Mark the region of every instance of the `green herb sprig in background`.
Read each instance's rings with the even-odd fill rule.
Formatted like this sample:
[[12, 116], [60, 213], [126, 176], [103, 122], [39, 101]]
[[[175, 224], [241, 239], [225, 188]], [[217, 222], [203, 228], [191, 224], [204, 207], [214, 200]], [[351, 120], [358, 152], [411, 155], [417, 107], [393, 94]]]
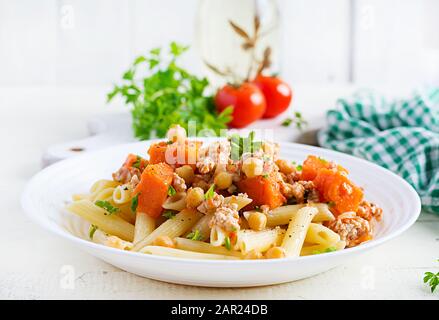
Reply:
[[219, 114], [216, 112], [212, 96], [206, 93], [209, 84], [206, 78], [199, 78], [177, 65], [176, 61], [189, 48], [172, 42], [167, 53], [163, 53], [160, 48], [152, 49], [148, 55], [137, 57], [130, 68], [123, 74], [122, 83], [114, 86], [113, 90], [107, 95], [108, 101], [112, 101], [116, 96], [120, 96], [124, 99], [126, 104], [132, 106], [133, 127], [135, 136], [140, 139], [150, 139], [154, 134], [158, 137], [164, 137], [169, 127], [173, 124], [178, 124], [187, 130], [189, 121], [196, 121], [197, 134], [200, 130], [207, 129], [214, 130], [217, 135], [221, 129], [226, 128], [227, 123], [231, 121], [232, 107], [228, 108]]

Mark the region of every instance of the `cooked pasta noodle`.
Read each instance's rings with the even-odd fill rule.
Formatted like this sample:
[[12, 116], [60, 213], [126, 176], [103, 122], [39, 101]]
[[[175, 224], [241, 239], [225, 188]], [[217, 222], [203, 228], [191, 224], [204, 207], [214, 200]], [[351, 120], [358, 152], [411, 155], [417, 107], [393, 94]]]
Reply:
[[174, 238], [182, 235], [188, 230], [201, 218], [202, 214], [194, 210], [186, 209], [183, 210], [174, 217], [168, 220], [162, 224], [151, 233], [142, 240], [136, 243], [133, 248], [133, 251], [139, 251], [145, 246], [149, 245], [159, 236], [167, 236], [171, 238]]
[[287, 257], [299, 257], [307, 232], [309, 226], [312, 220], [318, 211], [315, 207], [304, 207], [299, 209], [296, 214], [292, 217], [282, 242], [282, 246], [284, 249]]
[[101, 230], [107, 233], [118, 236], [120, 238], [127, 241], [133, 241], [134, 235], [134, 226], [116, 215], [117, 214], [107, 214], [105, 210], [97, 206], [88, 200], [81, 200], [72, 203], [67, 206], [67, 210], [76, 214], [80, 216], [92, 224], [97, 226]]
[[130, 201], [131, 201], [132, 197], [130, 188], [127, 187], [129, 186], [124, 185], [120, 185], [115, 188], [112, 195], [113, 202], [119, 205], [127, 203]]

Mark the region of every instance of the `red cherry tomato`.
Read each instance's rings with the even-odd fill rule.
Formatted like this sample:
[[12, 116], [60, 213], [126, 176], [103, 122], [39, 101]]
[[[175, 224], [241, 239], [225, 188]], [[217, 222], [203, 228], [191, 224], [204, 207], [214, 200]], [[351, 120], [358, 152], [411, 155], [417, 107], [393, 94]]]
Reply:
[[285, 111], [288, 107], [292, 99], [292, 90], [285, 82], [278, 78], [258, 75], [254, 81], [254, 82], [262, 91], [266, 99], [267, 108], [262, 118], [271, 118], [275, 117]]
[[242, 128], [261, 118], [265, 111], [266, 107], [266, 100], [261, 90], [255, 85], [251, 83], [244, 83], [238, 87], [235, 87], [231, 85], [226, 85], [218, 91], [215, 97], [215, 103], [218, 111], [220, 112], [229, 106], [233, 106], [233, 120], [228, 124], [232, 127], [237, 128]]

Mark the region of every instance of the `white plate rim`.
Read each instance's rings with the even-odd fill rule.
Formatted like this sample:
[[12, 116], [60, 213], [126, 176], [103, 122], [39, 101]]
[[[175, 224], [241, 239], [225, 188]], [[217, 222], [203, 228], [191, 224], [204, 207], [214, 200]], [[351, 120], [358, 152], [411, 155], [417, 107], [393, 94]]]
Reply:
[[[66, 159], [58, 162], [43, 169], [37, 173], [29, 180], [24, 189], [21, 199], [21, 205], [27, 217], [37, 224], [55, 234], [71, 241], [76, 245], [81, 246], [85, 246], [91, 249], [105, 251], [111, 254], [117, 254], [123, 256], [128, 256], [145, 259], [153, 259], [164, 262], [175, 262], [187, 264], [191, 264], [195, 263], [209, 265], [217, 265], [238, 266], [251, 264], [268, 265], [281, 264], [296, 261], [305, 261], [319, 260], [323, 258], [345, 255], [349, 255], [368, 250], [378, 246], [400, 235], [412, 226], [418, 218], [421, 212], [421, 201], [418, 194], [412, 186], [402, 178], [396, 174], [372, 162], [337, 151], [309, 145], [280, 141], [280, 144], [316, 152], [338, 155], [350, 160], [370, 166], [388, 175], [390, 174], [402, 184], [403, 184], [414, 200], [412, 214], [405, 224], [388, 234], [355, 247], [343, 250], [316, 255], [303, 256], [295, 258], [248, 260], [211, 260], [180, 258], [154, 255], [122, 250], [106, 246], [89, 241], [73, 235], [59, 226], [54, 227], [54, 223], [49, 223], [42, 215], [33, 213], [34, 210], [31, 205], [30, 196], [33, 186], [40, 178], [54, 170], [67, 164], [79, 161], [83, 158], [93, 157], [102, 153], [106, 153], [113, 149], [137, 145], [141, 143], [152, 143], [158, 141], [163, 141], [163, 139], [152, 139], [137, 142], [122, 144], [84, 153], [73, 158]], [[197, 138], [203, 141], [211, 141], [216, 140], [219, 138]]]

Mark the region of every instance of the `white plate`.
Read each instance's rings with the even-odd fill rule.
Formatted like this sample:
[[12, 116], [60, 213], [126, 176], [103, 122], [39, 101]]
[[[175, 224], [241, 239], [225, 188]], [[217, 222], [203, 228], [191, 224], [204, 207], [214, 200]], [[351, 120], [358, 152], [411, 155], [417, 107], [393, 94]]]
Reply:
[[335, 161], [348, 169], [354, 182], [365, 189], [365, 198], [376, 203], [384, 209], [384, 218], [377, 226], [374, 239], [357, 247], [336, 252], [292, 259], [232, 261], [210, 261], [161, 257], [119, 250], [96, 244], [88, 240], [88, 228], [89, 224], [63, 209], [73, 193], [86, 192], [94, 181], [104, 178], [110, 178], [112, 172], [118, 168], [128, 153], [145, 154], [150, 142], [138, 142], [113, 147], [83, 155], [57, 163], [41, 171], [28, 183], [22, 198], [22, 206], [31, 219], [48, 230], [72, 242], [85, 251], [121, 269], [149, 278], [181, 284], [218, 287], [237, 287], [266, 285], [292, 281], [308, 277], [330, 269], [353, 257], [377, 246], [400, 234], [411, 226], [420, 214], [421, 207], [420, 200], [414, 189], [402, 179], [389, 171], [367, 161], [329, 150], [292, 143], [281, 143], [281, 157], [289, 160], [302, 161], [311, 153]]

